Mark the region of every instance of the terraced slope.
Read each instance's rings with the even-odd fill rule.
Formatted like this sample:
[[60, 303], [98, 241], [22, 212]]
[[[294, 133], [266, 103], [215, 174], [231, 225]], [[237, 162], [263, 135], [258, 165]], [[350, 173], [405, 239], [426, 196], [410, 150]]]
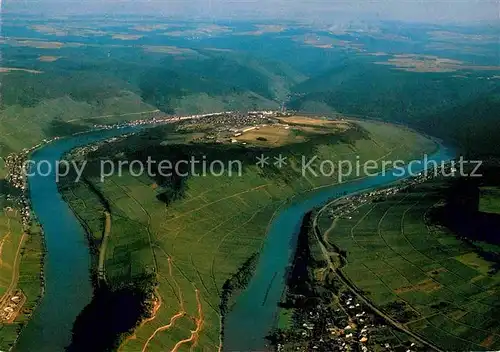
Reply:
[[411, 330], [445, 350], [461, 351], [466, 350], [498, 350], [500, 346], [500, 328], [497, 317], [500, 312], [498, 297], [500, 290], [500, 274], [494, 262], [488, 260], [488, 254], [483, 250], [479, 250], [475, 243], [459, 239], [447, 230], [430, 224], [428, 218], [429, 212], [444, 200], [440, 188], [446, 185], [439, 183], [426, 183], [407, 193], [398, 194], [381, 201], [365, 204], [349, 215], [337, 220], [333, 225], [325, 211], [319, 222], [320, 228], [330, 243], [347, 252], [347, 265], [341, 269], [347, 278], [364, 293], [366, 297], [385, 313]]
[[[166, 204], [157, 197], [162, 190], [155, 180], [144, 177], [134, 177], [126, 173], [122, 177], [114, 176], [101, 183], [96, 176], [87, 175], [87, 183], [71, 183], [63, 191], [71, 206], [87, 227], [96, 247], [101, 244], [106, 208], [102, 198], [109, 204], [112, 224], [107, 247], [105, 264], [107, 281], [113, 287], [119, 287], [152, 273], [157, 281], [156, 294], [159, 298], [152, 309], [153, 315], [144, 321], [135, 329], [134, 334], [122, 342], [120, 351], [144, 351], [185, 350], [189, 347], [199, 350], [217, 350], [220, 345], [221, 322], [220, 299], [224, 284], [253, 253], [258, 253], [265, 239], [266, 230], [275, 213], [286, 200], [300, 193], [336, 182], [333, 177], [301, 177], [299, 165], [300, 155], [319, 155], [321, 160], [327, 159], [336, 160], [347, 159], [354, 162], [358, 155], [361, 161], [372, 159], [409, 159], [419, 157], [423, 151], [430, 152], [435, 148], [434, 143], [413, 132], [390, 125], [375, 123], [362, 123], [366, 135], [323, 135], [317, 140], [278, 147], [274, 152], [288, 152], [290, 166], [282, 170], [275, 169], [264, 172], [255, 165], [255, 155], [260, 155], [260, 149], [241, 148], [220, 150], [206, 145], [189, 145], [186, 150], [196, 155], [202, 152], [218, 156], [231, 154], [246, 158], [252, 165], [245, 165], [243, 177], [192, 177], [185, 179], [181, 191]], [[144, 157], [155, 148], [142, 148], [135, 138], [122, 144], [127, 147], [126, 154]], [[164, 143], [163, 157], [171, 160], [184, 147]], [[160, 144], [169, 138], [155, 136]]]

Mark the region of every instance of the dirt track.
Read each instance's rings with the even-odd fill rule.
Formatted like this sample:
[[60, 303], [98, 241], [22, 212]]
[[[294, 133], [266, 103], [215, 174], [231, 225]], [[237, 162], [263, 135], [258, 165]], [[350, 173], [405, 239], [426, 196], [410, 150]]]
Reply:
[[337, 201], [330, 202], [323, 207], [314, 218], [313, 225], [314, 233], [329, 268], [349, 289], [349, 290], [371, 309], [377, 314], [387, 321], [391, 325], [395, 328], [406, 333], [424, 345], [435, 351], [442, 352], [442, 350], [437, 346], [409, 330], [402, 324], [394, 320], [376, 307], [365, 297], [361, 294], [355, 285], [351, 283], [349, 279], [347, 279], [339, 267], [338, 267], [331, 261], [330, 253], [323, 243], [319, 227], [317, 224], [317, 219], [326, 208]]
[[98, 276], [99, 280], [104, 280], [106, 279], [105, 274], [105, 261], [107, 246], [108, 245], [111, 228], [111, 217], [110, 213], [106, 211], [105, 214], [106, 219], [105, 220], [105, 227], [102, 241], [99, 253], [98, 272]]

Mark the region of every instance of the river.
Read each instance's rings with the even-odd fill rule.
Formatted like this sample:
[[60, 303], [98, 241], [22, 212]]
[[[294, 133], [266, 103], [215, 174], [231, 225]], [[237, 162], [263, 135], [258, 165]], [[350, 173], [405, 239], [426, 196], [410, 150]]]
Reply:
[[[238, 296], [234, 305], [225, 318], [224, 331], [224, 351], [261, 351], [266, 350], [266, 337], [275, 325], [277, 320], [278, 305], [285, 286], [287, 268], [293, 259], [298, 235], [304, 215], [312, 209], [323, 205], [329, 201], [344, 195], [387, 185], [409, 176], [406, 169], [405, 175], [400, 175], [396, 172], [388, 172], [384, 175], [379, 175], [337, 185], [309, 193], [301, 197], [279, 212], [271, 224], [253, 276], [244, 292]], [[442, 146], [439, 150], [427, 160], [438, 162], [445, 161], [455, 158], [453, 151]], [[424, 164], [412, 166], [412, 172], [419, 172], [424, 170]]]
[[[29, 189], [32, 208], [37, 219], [43, 228], [45, 236], [46, 253], [44, 266], [45, 280], [45, 293], [28, 325], [24, 328], [14, 350], [21, 352], [55, 352], [64, 351], [71, 341], [73, 323], [78, 315], [91, 300], [92, 296], [92, 287], [90, 277], [90, 256], [85, 231], [59, 192], [57, 186], [55, 172], [50, 173], [47, 177], [34, 172], [34, 176], [28, 177]], [[57, 140], [37, 150], [32, 154], [31, 158], [36, 164], [46, 160], [54, 170], [55, 163], [62, 158], [64, 154], [75, 148], [83, 146], [105, 139], [131, 132], [139, 131], [137, 127], [98, 131]], [[45, 163], [40, 171], [43, 175], [49, 169]]]
[[[64, 351], [71, 341], [72, 327], [77, 316], [92, 299], [92, 287], [90, 279], [90, 256], [84, 229], [58, 191], [55, 174], [47, 176], [35, 175], [28, 178], [30, 195], [33, 210], [44, 231], [47, 254], [45, 258], [45, 293], [31, 320], [22, 332], [15, 348], [17, 352], [55, 352]], [[300, 198], [282, 210], [272, 222], [257, 264], [256, 271], [244, 293], [239, 296], [233, 309], [226, 316], [224, 349], [230, 351], [265, 350], [265, 337], [275, 324], [278, 303], [284, 288], [286, 270], [292, 259], [302, 218], [306, 212], [323, 204], [333, 198], [346, 194], [388, 184], [402, 177], [388, 173], [384, 176], [377, 176], [318, 190]], [[92, 132], [58, 140], [43, 147], [34, 152], [31, 159], [38, 163], [44, 159], [52, 165], [72, 149], [122, 134], [139, 131], [140, 127], [117, 129]], [[451, 151], [443, 147], [430, 159], [440, 161], [453, 159]]]

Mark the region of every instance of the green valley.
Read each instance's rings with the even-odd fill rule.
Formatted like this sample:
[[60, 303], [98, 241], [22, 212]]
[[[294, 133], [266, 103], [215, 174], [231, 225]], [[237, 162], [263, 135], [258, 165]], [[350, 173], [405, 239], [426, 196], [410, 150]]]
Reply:
[[[357, 11], [370, 13], [381, 2], [339, 12], [328, 4], [293, 4], [278, 11], [261, 2], [237, 5], [222, 1], [162, 3], [153, 13], [146, 13], [159, 2], [74, 3], [69, 15], [57, 1], [39, 0], [33, 14], [29, 2], [0, 2], [0, 350], [24, 352], [95, 351], [203, 351], [261, 349], [270, 342], [276, 350], [361, 350], [387, 350], [394, 351], [498, 349], [498, 330], [495, 323], [497, 287], [499, 185], [497, 181], [499, 89], [498, 26], [496, 22], [451, 23], [386, 19], [390, 5], [370, 19]], [[420, 160], [425, 153], [449, 160], [461, 156], [485, 160], [483, 178], [434, 181], [365, 204], [334, 220], [328, 207], [318, 214], [314, 208], [358, 190], [363, 181], [382, 187], [373, 172], [392, 168], [395, 161]], [[73, 163], [69, 174], [60, 179], [22, 166], [33, 161], [53, 165], [60, 159]], [[452, 13], [472, 15], [485, 4], [474, 4], [474, 11], [463, 11], [466, 0], [454, 11], [436, 11], [446, 17]], [[370, 175], [347, 166], [374, 162]], [[231, 331], [234, 348], [227, 348], [224, 326], [237, 327]], [[327, 248], [336, 270], [330, 269], [321, 247]], [[162, 160], [171, 172], [168, 176], [160, 173]]]
[[[433, 142], [408, 130], [380, 123], [352, 122], [350, 128], [343, 132], [319, 130], [307, 133], [305, 141], [272, 148], [252, 146], [215, 145], [194, 143], [180, 145], [178, 140], [169, 141], [174, 132], [169, 128], [160, 128], [105, 146], [88, 156], [97, 169], [98, 161], [123, 151], [116, 161], [151, 156], [155, 159], [178, 160], [189, 150], [190, 155], [207, 155], [207, 159], [224, 156], [223, 160], [244, 160], [244, 172], [242, 177], [191, 177], [179, 179], [152, 179], [145, 177], [134, 177], [127, 173], [99, 182], [98, 175], [88, 167], [84, 183], [74, 183], [70, 180], [62, 186], [64, 196], [88, 230], [96, 261], [98, 252], [103, 240], [105, 212], [110, 211], [112, 224], [106, 251], [105, 269], [108, 289], [113, 292], [128, 284], [137, 285], [149, 276], [152, 284], [148, 290], [156, 292], [152, 304], [152, 316], [147, 314], [132, 335], [122, 342], [121, 351], [172, 349], [182, 341], [189, 346], [210, 350], [219, 349], [222, 319], [220, 305], [221, 293], [225, 283], [252, 254], [258, 253], [264, 239], [267, 227], [276, 212], [293, 199], [308, 191], [335, 184], [337, 180], [326, 177], [317, 178], [300, 176], [300, 155], [317, 153], [321, 159], [344, 160], [361, 156], [361, 161], [379, 158], [412, 159], [418, 157], [423, 151], [432, 152], [436, 146]], [[286, 169], [262, 170], [255, 166], [256, 157], [267, 151], [270, 155], [287, 154], [291, 167]], [[82, 331], [75, 330], [75, 339], [82, 332], [80, 344], [84, 341], [95, 344], [102, 342], [93, 331], [94, 339], [85, 338], [89, 327], [82, 326]], [[110, 332], [103, 328], [103, 335]], [[121, 341], [117, 335], [115, 344]], [[100, 345], [88, 345], [93, 349]]]

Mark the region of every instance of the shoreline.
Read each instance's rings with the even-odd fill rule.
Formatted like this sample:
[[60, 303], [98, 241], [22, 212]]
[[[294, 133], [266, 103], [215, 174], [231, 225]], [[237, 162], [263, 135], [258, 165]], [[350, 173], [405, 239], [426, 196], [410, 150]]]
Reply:
[[[326, 211], [339, 204], [338, 212], [342, 215], [345, 208], [348, 212], [355, 212], [357, 208], [379, 197], [389, 197], [400, 192], [403, 192], [416, 185], [426, 182], [434, 178], [427, 176], [421, 176], [416, 178], [408, 177], [380, 186], [361, 190], [339, 197], [330, 199], [322, 205], [313, 208], [305, 214], [301, 221], [299, 236], [302, 236], [310, 232], [312, 237], [305, 248], [308, 255], [307, 260], [309, 269], [317, 268], [318, 261], [323, 262], [322, 271], [327, 270], [332, 273], [356, 296], [373, 312], [397, 330], [405, 333], [424, 345], [440, 352], [440, 348], [431, 343], [424, 338], [410, 331], [397, 322], [390, 318], [371, 303], [343, 273], [341, 269], [347, 265], [348, 261], [343, 249], [338, 247], [331, 243], [320, 233], [318, 220]], [[300, 313], [305, 307], [287, 301], [287, 294], [294, 286], [291, 280], [304, 279], [290, 277], [295, 269], [298, 254], [302, 247], [299, 239], [294, 256], [294, 261], [287, 271], [285, 288], [280, 302], [292, 305], [280, 308]], [[292, 326], [283, 329], [276, 325], [271, 332], [269, 340], [273, 346], [278, 347], [287, 340], [280, 339], [283, 335], [292, 334], [302, 325]], [[321, 253], [311, 254], [319, 249]], [[332, 259], [332, 254], [335, 254], [337, 259]], [[339, 307], [345, 312], [345, 308]], [[306, 338], [303, 342], [308, 342]]]
[[[117, 137], [121, 138], [133, 134], [139, 133], [147, 129], [162, 125], [174, 123], [187, 120], [200, 119], [207, 117], [219, 116], [233, 112], [217, 112], [204, 114], [181, 116], [166, 116], [159, 118], [154, 117], [152, 118], [142, 119], [109, 125], [95, 125], [89, 128], [85, 131], [78, 132], [62, 137], [57, 136], [50, 139], [45, 139], [31, 147], [25, 148], [18, 152], [9, 154], [9, 158], [11, 157], [17, 159], [13, 164], [6, 165], [6, 178], [11, 186], [21, 190], [20, 199], [16, 202], [22, 205], [25, 211], [23, 219], [23, 226], [35, 224], [40, 228], [42, 235], [42, 249], [41, 253], [42, 257], [40, 264], [41, 269], [40, 274], [40, 297], [37, 298], [36, 305], [33, 310], [29, 320], [25, 322], [9, 350], [15, 350], [19, 341], [26, 329], [31, 323], [46, 295], [46, 284], [45, 273], [47, 266], [47, 257], [49, 254], [47, 248], [46, 232], [43, 225], [39, 220], [32, 206], [32, 198], [29, 179], [22, 169], [15, 167], [23, 162], [30, 159], [34, 154], [57, 141], [62, 140], [69, 140], [72, 138], [84, 135], [91, 135], [94, 133], [105, 132], [110, 130], [123, 132], [115, 136], [109, 138], [113, 138]], [[92, 298], [98, 285], [92, 265], [89, 268], [89, 277], [92, 288]], [[280, 113], [277, 111], [259, 111], [248, 112], [255, 114], [262, 114], [262, 116], [273, 116]], [[79, 225], [81, 225], [88, 237], [87, 230], [69, 204], [63, 199], [77, 219]], [[69, 150], [60, 157], [59, 160], [63, 159], [65, 155], [79, 147], [74, 147]], [[101, 142], [108, 138], [103, 138], [102, 140], [88, 143], [84, 146]], [[87, 243], [87, 251], [90, 252], [90, 247]], [[62, 193], [58, 190], [58, 194], [63, 198]], [[91, 252], [88, 257], [92, 260]], [[129, 129], [136, 130], [129, 133]]]
[[[313, 188], [302, 192], [282, 201], [280, 206], [276, 210], [268, 225], [268, 230], [278, 213], [278, 212], [282, 210], [284, 205], [292, 205], [296, 202], [300, 201], [299, 198], [318, 190], [329, 187], [341, 185], [342, 183], [335, 182], [327, 185]], [[61, 139], [69, 139], [76, 136], [84, 134], [89, 134], [105, 130], [126, 128], [128, 126], [136, 126], [132, 121], [125, 126], [105, 128], [93, 128], [88, 131], [75, 133], [73, 135], [60, 138], [55, 138], [37, 146], [30, 151], [29, 155], [31, 155], [38, 150], [55, 141]], [[145, 127], [152, 127], [155, 125], [170, 123], [180, 121], [180, 118], [170, 117], [160, 122], [156, 120], [149, 121], [149, 126]], [[45, 269], [46, 255], [47, 255], [45, 235], [45, 231], [43, 231], [44, 255], [42, 265]], [[94, 280], [95, 273], [91, 266], [90, 273], [92, 285], [95, 292], [95, 278]], [[356, 178], [348, 181], [350, 183], [363, 178]], [[42, 297], [37, 304], [37, 308], [43, 298]], [[30, 193], [29, 187], [27, 188], [26, 193]], [[119, 137], [123, 137], [128, 132], [123, 132], [125, 133]], [[45, 293], [45, 283], [42, 291]], [[70, 207], [74, 215], [76, 215], [73, 209]], [[83, 222], [77, 217], [80, 224]], [[38, 223], [43, 230], [43, 226], [38, 222]], [[215, 114], [209, 114], [205, 116], [211, 116]], [[94, 142], [89, 144], [100, 143], [98, 142]], [[87, 233], [88, 229], [85, 228], [85, 232]], [[20, 334], [19, 333], [16, 343], [19, 338]], [[33, 210], [30, 207], [30, 209], [33, 214]], [[30, 320], [25, 326], [27, 326], [31, 320]], [[138, 134], [139, 131], [133, 132]], [[140, 130], [144, 130], [142, 126]], [[76, 149], [74, 148], [70, 150]]]

